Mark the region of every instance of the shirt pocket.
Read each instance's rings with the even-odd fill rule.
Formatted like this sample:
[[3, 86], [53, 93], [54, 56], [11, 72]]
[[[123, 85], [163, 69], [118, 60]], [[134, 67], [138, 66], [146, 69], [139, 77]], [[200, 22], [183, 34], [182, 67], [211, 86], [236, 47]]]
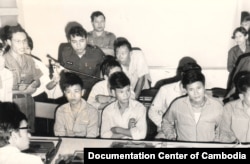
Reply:
[[88, 120], [82, 120], [78, 122], [74, 125], [73, 131], [77, 133], [80, 133], [86, 135], [87, 133], [87, 129], [89, 122]]

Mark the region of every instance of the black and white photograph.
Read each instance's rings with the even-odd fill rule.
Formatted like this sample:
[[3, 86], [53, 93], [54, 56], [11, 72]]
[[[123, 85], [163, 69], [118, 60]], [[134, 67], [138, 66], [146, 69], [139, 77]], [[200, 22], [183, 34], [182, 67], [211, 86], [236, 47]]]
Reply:
[[244, 0], [54, 0], [0, 0], [0, 164], [85, 164], [101, 162], [117, 163], [121, 161], [134, 163], [150, 161], [160, 163], [182, 160], [195, 161], [221, 161], [236, 160], [242, 163], [250, 162], [250, 152], [246, 148], [250, 147], [250, 0]]

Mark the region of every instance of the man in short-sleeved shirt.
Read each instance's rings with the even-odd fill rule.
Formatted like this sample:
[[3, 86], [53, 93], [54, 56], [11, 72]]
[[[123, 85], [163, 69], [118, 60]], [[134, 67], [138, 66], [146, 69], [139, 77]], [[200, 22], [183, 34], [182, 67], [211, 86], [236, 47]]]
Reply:
[[119, 37], [121, 38], [117, 38], [114, 44], [115, 54], [117, 59], [120, 63], [122, 67], [123, 70], [129, 78], [131, 83], [131, 86], [134, 90], [136, 99], [138, 98], [140, 94], [142, 89], [146, 89], [150, 88], [151, 78], [149, 73], [149, 69], [144, 55], [142, 51], [136, 49], [132, 49], [131, 45], [127, 39], [125, 38]]
[[10, 46], [9, 51], [4, 54], [5, 61], [5, 65], [13, 74], [13, 101], [17, 103], [22, 111], [25, 113], [28, 119], [32, 132], [34, 132], [35, 124], [35, 116], [34, 101], [31, 95], [35, 92], [40, 85], [40, 77], [43, 75], [41, 71], [35, 64], [31, 56], [26, 54], [27, 38], [27, 34], [25, 30], [19, 25], [15, 26], [10, 26], [8, 30], [7, 41]]
[[95, 45], [102, 49], [103, 52], [107, 55], [115, 56], [114, 55], [113, 45], [116, 38], [116, 36], [111, 32], [105, 31], [105, 23], [106, 19], [103, 13], [99, 11], [96, 11], [91, 14], [91, 22], [93, 27], [93, 31], [88, 32], [88, 44], [93, 45]]
[[64, 42], [63, 47], [60, 47], [61, 51], [61, 52], [58, 57], [59, 63], [66, 69], [79, 72], [78, 74], [84, 83], [85, 91], [84, 98], [87, 99], [89, 93], [93, 85], [99, 80], [100, 80], [100, 66], [102, 62], [105, 55], [101, 49], [99, 47], [95, 46], [91, 46], [87, 45], [87, 33], [85, 29], [83, 27], [79, 26], [73, 26], [69, 31], [68, 35], [67, 35], [69, 43], [65, 44]]

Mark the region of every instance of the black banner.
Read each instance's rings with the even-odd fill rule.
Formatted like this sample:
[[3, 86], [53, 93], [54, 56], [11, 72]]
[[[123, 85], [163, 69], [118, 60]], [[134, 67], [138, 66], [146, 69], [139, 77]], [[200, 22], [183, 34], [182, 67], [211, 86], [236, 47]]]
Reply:
[[245, 163], [250, 162], [250, 148], [84, 148], [84, 164], [90, 164], [98, 162], [102, 162], [115, 163], [123, 161], [129, 162], [129, 164], [134, 163], [145, 161], [157, 162], [157, 164], [162, 163], [166, 164], [166, 161], [172, 161], [187, 160], [191, 162], [200, 161], [198, 162], [205, 161], [212, 161], [210, 162], [218, 161], [222, 162], [226, 160], [227, 161], [231, 160], [234, 161], [238, 161], [241, 163]]

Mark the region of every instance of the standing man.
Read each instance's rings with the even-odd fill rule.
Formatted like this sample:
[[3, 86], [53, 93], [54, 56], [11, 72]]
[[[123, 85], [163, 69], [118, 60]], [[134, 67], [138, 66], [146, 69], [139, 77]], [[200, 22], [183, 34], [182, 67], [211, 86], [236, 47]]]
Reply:
[[116, 38], [116, 36], [111, 32], [104, 31], [105, 27], [106, 19], [103, 13], [99, 11], [94, 11], [91, 15], [91, 22], [93, 27], [93, 31], [88, 32], [88, 44], [95, 45], [101, 48], [103, 52], [107, 55], [111, 55], [114, 56], [114, 52], [113, 45]]
[[85, 29], [81, 26], [72, 26], [67, 35], [68, 43], [69, 44], [66, 44], [62, 47], [61, 52], [58, 57], [59, 63], [65, 68], [71, 71], [75, 71], [79, 72], [77, 73], [80, 77], [84, 83], [85, 89], [84, 99], [87, 100], [90, 91], [93, 85], [99, 80], [100, 80], [100, 66], [103, 60], [105, 55], [101, 49], [99, 48], [100, 47], [87, 45], [87, 33]]
[[13, 74], [13, 101], [18, 104], [21, 111], [25, 114], [28, 119], [31, 130], [33, 132], [35, 131], [34, 126], [35, 128], [35, 105], [33, 97], [31, 96], [36, 90], [40, 85], [40, 77], [43, 75], [40, 69], [36, 67], [35, 63], [30, 55], [25, 54], [27, 43], [27, 34], [25, 30], [19, 25], [16, 26], [10, 26], [7, 31], [7, 42], [9, 46], [9, 50], [4, 54], [5, 61], [5, 65]]

